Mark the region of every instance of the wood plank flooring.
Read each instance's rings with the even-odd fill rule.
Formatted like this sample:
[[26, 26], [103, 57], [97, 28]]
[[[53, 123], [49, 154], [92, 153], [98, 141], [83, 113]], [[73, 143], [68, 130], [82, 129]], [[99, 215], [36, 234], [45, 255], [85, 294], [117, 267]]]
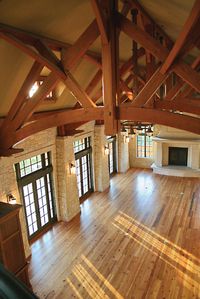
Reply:
[[118, 174], [111, 179], [111, 186], [107, 192], [95, 193], [81, 205], [81, 215], [69, 223], [59, 223], [50, 231], [32, 245], [32, 256], [30, 266], [30, 275], [33, 289], [41, 299], [95, 298], [99, 299], [146, 298], [200, 298], [200, 180], [196, 178], [183, 178], [162, 176], [154, 174], [149, 170], [133, 169], [124, 174]]

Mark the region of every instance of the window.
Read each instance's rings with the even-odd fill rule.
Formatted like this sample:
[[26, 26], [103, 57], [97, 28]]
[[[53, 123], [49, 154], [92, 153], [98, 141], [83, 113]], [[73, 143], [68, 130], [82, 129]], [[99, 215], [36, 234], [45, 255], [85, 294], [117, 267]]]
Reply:
[[74, 142], [75, 163], [76, 167], [77, 182], [78, 186], [79, 195], [79, 199], [82, 200], [88, 196], [93, 190], [92, 177], [92, 168], [91, 159], [92, 149], [90, 145], [91, 141], [91, 137], [86, 137], [88, 138], [81, 139]]
[[[40, 79], [35, 82], [29, 91], [28, 96], [29, 98], [33, 97], [33, 96], [41, 85], [43, 84], [45, 77], [46, 76], [40, 76]], [[55, 102], [56, 100], [56, 96], [55, 89], [53, 89], [53, 90], [49, 92], [49, 93], [44, 100], [45, 101]]]
[[138, 135], [137, 136], [137, 157], [140, 158], [152, 158], [153, 156], [153, 146], [152, 137], [147, 136], [146, 132], [146, 128], [142, 130], [142, 132]]
[[43, 229], [51, 222], [55, 221], [56, 217], [55, 213], [53, 197], [52, 172], [52, 167], [51, 165], [50, 152], [38, 155], [22, 161], [15, 165], [16, 169], [19, 189], [24, 203], [24, 206], [29, 238], [31, 238]]

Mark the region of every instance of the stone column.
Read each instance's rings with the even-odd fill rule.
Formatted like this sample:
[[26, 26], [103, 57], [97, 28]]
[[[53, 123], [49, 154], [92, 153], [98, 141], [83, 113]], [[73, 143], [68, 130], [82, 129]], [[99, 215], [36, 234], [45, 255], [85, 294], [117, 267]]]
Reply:
[[105, 155], [104, 149], [106, 142], [106, 137], [104, 134], [104, 125], [95, 125], [94, 132], [94, 164], [95, 184], [95, 191], [99, 191], [102, 192], [108, 188], [110, 183], [108, 161], [108, 155]]
[[56, 142], [57, 167], [57, 182], [59, 210], [59, 220], [69, 221], [80, 212], [80, 206], [78, 192], [77, 181], [76, 174], [71, 174], [70, 167], [71, 162], [75, 165], [75, 158], [73, 148], [73, 137], [57, 137]]
[[124, 136], [120, 134], [118, 134], [118, 171], [121, 172], [125, 172], [130, 168], [129, 157], [129, 143], [124, 142]]
[[191, 168], [194, 169], [198, 170], [199, 168], [199, 158], [200, 160], [199, 153], [199, 145], [197, 144], [192, 144], [191, 149]]
[[161, 164], [163, 164], [162, 159], [162, 143], [160, 142], [155, 142], [155, 162], [156, 166], [160, 167], [164, 166]]

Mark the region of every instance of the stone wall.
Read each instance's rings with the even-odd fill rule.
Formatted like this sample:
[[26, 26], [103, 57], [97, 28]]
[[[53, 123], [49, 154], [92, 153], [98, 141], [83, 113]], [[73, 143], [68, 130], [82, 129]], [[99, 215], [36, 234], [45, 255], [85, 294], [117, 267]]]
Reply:
[[124, 136], [120, 134], [119, 134], [117, 139], [118, 147], [118, 172], [125, 172], [130, 168], [129, 157], [129, 143], [124, 142]]
[[95, 126], [94, 135], [94, 164], [95, 184], [95, 190], [101, 192], [107, 189], [108, 188], [110, 183], [108, 163], [108, 155], [105, 155], [104, 149], [106, 142], [106, 137], [104, 134], [104, 126], [102, 125], [97, 125]]

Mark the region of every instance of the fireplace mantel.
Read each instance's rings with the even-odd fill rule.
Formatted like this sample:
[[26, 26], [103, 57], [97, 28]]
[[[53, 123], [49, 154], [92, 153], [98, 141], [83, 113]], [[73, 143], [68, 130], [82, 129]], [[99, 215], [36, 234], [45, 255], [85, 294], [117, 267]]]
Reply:
[[[187, 139], [169, 138], [153, 137], [155, 153], [155, 161], [152, 166], [154, 172], [160, 174], [180, 176], [193, 177], [200, 177], [200, 139]], [[169, 166], [169, 157], [168, 155], [169, 151], [169, 147], [183, 147], [188, 149], [187, 167], [183, 166]]]
[[171, 138], [164, 138], [158, 137], [154, 137], [151, 139], [155, 142], [164, 143], [180, 143], [195, 144], [199, 144], [200, 146], [200, 139], [187, 139]]

